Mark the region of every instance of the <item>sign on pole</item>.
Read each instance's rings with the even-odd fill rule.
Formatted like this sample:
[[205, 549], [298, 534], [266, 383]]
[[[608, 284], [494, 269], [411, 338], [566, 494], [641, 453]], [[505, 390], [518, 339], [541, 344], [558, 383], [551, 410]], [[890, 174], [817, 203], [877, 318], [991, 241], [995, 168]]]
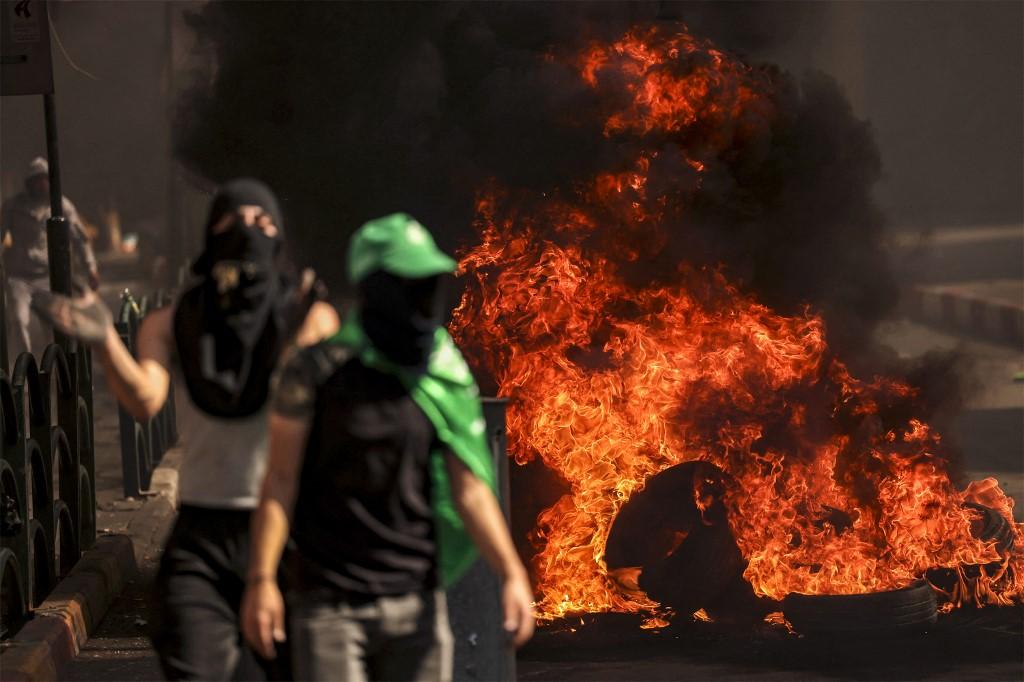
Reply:
[[1, 0], [2, 8], [0, 34], [0, 96], [48, 94], [54, 92], [48, 14], [45, 0]]

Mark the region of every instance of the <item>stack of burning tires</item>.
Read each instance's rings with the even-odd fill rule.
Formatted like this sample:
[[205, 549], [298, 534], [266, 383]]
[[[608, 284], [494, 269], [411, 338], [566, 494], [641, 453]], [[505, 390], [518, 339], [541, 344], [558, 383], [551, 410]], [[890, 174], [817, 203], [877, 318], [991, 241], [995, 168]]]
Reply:
[[[736, 483], [719, 468], [707, 462], [695, 461], [675, 465], [650, 478], [620, 509], [609, 532], [605, 560], [610, 575], [618, 590], [632, 597], [645, 596], [678, 614], [690, 614], [702, 610], [713, 618], [736, 622], [764, 618], [768, 613], [781, 611], [793, 630], [802, 635], [883, 637], [926, 630], [937, 622], [940, 596], [945, 604], [962, 604], [970, 587], [966, 582], [986, 571], [991, 577], [1000, 565], [963, 566], [959, 569], [934, 569], [900, 589], [859, 594], [789, 594], [780, 601], [757, 597], [743, 575], [746, 565], [729, 527], [723, 493]], [[965, 503], [976, 514], [971, 533], [982, 540], [994, 542], [1001, 554], [1014, 548], [1014, 528], [997, 510], [972, 502]]]

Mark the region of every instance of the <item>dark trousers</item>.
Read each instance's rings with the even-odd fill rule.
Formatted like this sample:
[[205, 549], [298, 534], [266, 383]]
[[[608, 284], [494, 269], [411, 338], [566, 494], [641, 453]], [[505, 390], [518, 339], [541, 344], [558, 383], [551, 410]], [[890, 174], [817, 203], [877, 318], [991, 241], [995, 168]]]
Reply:
[[254, 680], [283, 679], [284, 661], [267, 662], [258, 657], [244, 642], [240, 633], [239, 614], [248, 562], [250, 511], [193, 507], [183, 504], [163, 556], [156, 581], [157, 615], [154, 625], [153, 642], [165, 675], [169, 680]]

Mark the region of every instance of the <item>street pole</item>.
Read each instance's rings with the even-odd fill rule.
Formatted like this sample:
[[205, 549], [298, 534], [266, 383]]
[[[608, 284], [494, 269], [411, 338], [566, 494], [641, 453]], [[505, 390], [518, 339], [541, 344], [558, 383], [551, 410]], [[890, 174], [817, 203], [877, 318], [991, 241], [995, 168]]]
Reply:
[[[172, 289], [178, 285], [176, 274], [183, 256], [183, 240], [179, 231], [179, 200], [177, 170], [177, 164], [174, 153], [173, 127], [168, 120], [166, 140], [167, 146], [167, 170], [165, 240], [166, 267], [164, 275], [158, 286]], [[177, 8], [169, 1], [165, 6], [166, 74], [166, 104], [170, 110], [175, 106], [176, 91], [175, 86], [175, 51], [174, 30]]]
[[[59, 148], [57, 136], [57, 123], [54, 92], [43, 94], [50, 195], [51, 216], [47, 221], [47, 236], [50, 288], [52, 292], [69, 296], [72, 294], [71, 262], [69, 227], [63, 213], [63, 196], [60, 178]], [[55, 342], [68, 350], [70, 341], [64, 334], [54, 331]]]

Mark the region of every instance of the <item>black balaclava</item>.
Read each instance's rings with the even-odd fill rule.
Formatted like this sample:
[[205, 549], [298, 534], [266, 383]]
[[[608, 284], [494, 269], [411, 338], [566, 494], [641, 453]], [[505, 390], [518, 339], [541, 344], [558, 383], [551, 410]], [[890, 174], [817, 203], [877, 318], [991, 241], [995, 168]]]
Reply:
[[441, 305], [440, 276], [435, 276], [419, 279], [408, 279], [378, 270], [366, 277], [359, 285], [362, 301], [360, 319], [364, 330], [375, 348], [396, 364], [417, 371], [425, 371], [433, 348], [435, 332], [443, 322], [443, 313]]
[[[284, 226], [277, 200], [272, 191], [260, 181], [249, 178], [239, 178], [228, 182], [220, 187], [211, 204], [206, 226], [204, 250], [193, 265], [193, 272], [200, 276], [208, 275], [214, 263], [220, 260], [244, 260], [255, 257], [260, 262], [266, 262], [266, 256], [260, 251], [271, 251], [270, 264], [280, 251], [283, 241]], [[212, 229], [225, 214], [234, 212], [244, 205], [260, 206], [277, 228], [277, 237], [267, 237], [255, 230], [250, 230], [241, 224], [232, 225], [228, 230], [219, 234], [213, 234]], [[253, 240], [247, 238], [247, 232], [255, 233], [259, 239]], [[246, 253], [247, 249], [252, 249], [253, 253]]]
[[[292, 288], [281, 273], [278, 261], [283, 247], [283, 224], [276, 199], [264, 183], [251, 179], [237, 179], [223, 185], [213, 200], [208, 220], [204, 250], [192, 267], [200, 281], [181, 296], [175, 315], [175, 335], [181, 368], [192, 400], [203, 411], [218, 417], [243, 417], [257, 412], [266, 404], [270, 376], [287, 334], [288, 308], [294, 298]], [[238, 220], [216, 235], [211, 230], [225, 214], [233, 213], [242, 205], [258, 205], [270, 216], [278, 231], [274, 238]]]

